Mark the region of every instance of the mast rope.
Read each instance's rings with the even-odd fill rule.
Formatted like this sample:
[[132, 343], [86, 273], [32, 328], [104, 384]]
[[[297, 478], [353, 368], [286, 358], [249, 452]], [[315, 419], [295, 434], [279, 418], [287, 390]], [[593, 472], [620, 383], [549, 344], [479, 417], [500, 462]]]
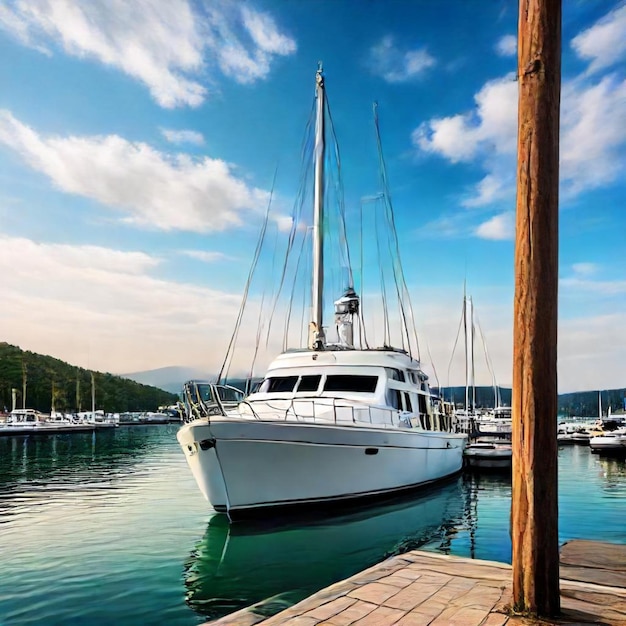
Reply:
[[230, 339], [226, 354], [217, 378], [217, 384], [220, 384], [223, 374], [227, 375], [232, 358], [246, 303], [252, 279], [256, 269], [260, 255], [268, 224], [274, 191], [277, 171], [275, 170], [271, 189], [262, 229], [257, 242], [251, 267], [249, 271], [240, 307], [233, 332]]

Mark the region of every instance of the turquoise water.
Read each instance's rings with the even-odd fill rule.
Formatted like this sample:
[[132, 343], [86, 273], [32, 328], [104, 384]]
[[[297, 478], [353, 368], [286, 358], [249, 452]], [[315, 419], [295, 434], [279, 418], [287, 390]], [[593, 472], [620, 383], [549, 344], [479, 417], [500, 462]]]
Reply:
[[[123, 427], [95, 433], [0, 439], [0, 624], [93, 625], [193, 625], [263, 600], [268, 612], [276, 611], [326, 585], [346, 577], [393, 554], [417, 547], [466, 556], [510, 562], [509, 514], [511, 483], [503, 476], [461, 476], [426, 492], [368, 507], [355, 507], [333, 515], [320, 511], [303, 516], [229, 525], [224, 516], [213, 514], [197, 490], [175, 438], [176, 425]], [[591, 455], [587, 447], [570, 446], [559, 450], [560, 539], [589, 538], [626, 543], [626, 463]]]

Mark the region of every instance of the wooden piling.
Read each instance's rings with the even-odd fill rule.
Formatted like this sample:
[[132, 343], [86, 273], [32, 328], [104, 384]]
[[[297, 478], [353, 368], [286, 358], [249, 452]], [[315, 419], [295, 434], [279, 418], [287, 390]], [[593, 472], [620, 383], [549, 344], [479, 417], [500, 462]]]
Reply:
[[557, 413], [557, 341], [559, 120], [561, 69], [561, 0], [520, 0], [518, 32], [518, 70], [519, 92], [514, 321], [513, 372], [513, 459], [511, 520], [513, 575], [513, 599], [516, 609], [541, 616], [555, 616], [560, 610], [559, 583], [556, 417]]

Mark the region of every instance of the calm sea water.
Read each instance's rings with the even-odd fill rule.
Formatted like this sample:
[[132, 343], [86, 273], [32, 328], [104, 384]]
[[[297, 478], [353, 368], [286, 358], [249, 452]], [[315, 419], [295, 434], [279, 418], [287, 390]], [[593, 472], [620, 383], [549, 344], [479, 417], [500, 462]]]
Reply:
[[[510, 562], [509, 514], [511, 482], [501, 476], [462, 476], [421, 494], [328, 515], [321, 511], [302, 517], [229, 525], [224, 516], [213, 514], [198, 492], [175, 439], [176, 425], [125, 427], [97, 433], [0, 439], [0, 624], [93, 625], [193, 625], [263, 600], [269, 613], [283, 608], [320, 588], [371, 565], [388, 556], [417, 547], [465, 556]], [[591, 455], [588, 448], [574, 446], [559, 449], [560, 539], [591, 538], [626, 543], [626, 463]]]

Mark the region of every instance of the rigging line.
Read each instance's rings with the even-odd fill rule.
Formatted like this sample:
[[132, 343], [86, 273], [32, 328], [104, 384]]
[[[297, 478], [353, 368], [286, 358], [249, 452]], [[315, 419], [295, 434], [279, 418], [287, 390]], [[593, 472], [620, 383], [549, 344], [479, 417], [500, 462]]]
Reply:
[[452, 352], [448, 367], [447, 376], [447, 386], [450, 387], [450, 372], [459, 337], [460, 336], [460, 332], [463, 322], [465, 315], [464, 310], [465, 312], [465, 302], [463, 302], [463, 306], [462, 313], [461, 317], [459, 321], [459, 325]]
[[492, 362], [487, 348], [486, 339], [482, 330], [477, 314], [475, 314], [476, 324], [478, 328], [485, 355], [488, 370], [491, 376], [494, 389], [494, 402], [496, 402], [496, 406], [499, 405], [497, 386], [495, 375]]
[[340, 235], [344, 247], [340, 249], [345, 253], [347, 266], [349, 274], [349, 287], [354, 287], [354, 280], [351, 261], [350, 251], [347, 233], [345, 214], [345, 202], [343, 189], [341, 161], [339, 146], [329, 103], [328, 96], [326, 96], [326, 110], [330, 127], [333, 151], [334, 151], [337, 170], [337, 187], [340, 221]]
[[263, 292], [261, 302], [259, 320], [257, 326], [257, 332], [255, 338], [255, 347], [251, 363], [250, 368], [249, 378], [252, 379], [254, 374], [254, 369], [259, 349], [261, 338], [262, 332], [264, 325], [262, 313], [263, 313], [265, 298], [265, 292]]
[[220, 370], [217, 379], [217, 383], [219, 384], [225, 371], [227, 373], [232, 359], [232, 355], [245, 308], [250, 287], [257, 265], [265, 236], [267, 230], [274, 191], [277, 171], [275, 170], [262, 229], [259, 236], [255, 250], [251, 267], [249, 271], [239, 311], [231, 338]]
[[[383, 152], [380, 131], [378, 115], [378, 104], [374, 102], [374, 111], [376, 135], [379, 154], [379, 158], [381, 165], [381, 172], [383, 188], [388, 205], [388, 213], [391, 224], [392, 232], [395, 245], [397, 263], [403, 288], [403, 293], [406, 297], [410, 313], [413, 332], [416, 344], [417, 356], [418, 360], [420, 360], [419, 338], [416, 330], [414, 312], [411, 299], [407, 287], [403, 268], [400, 259], [400, 253], [399, 244], [395, 222], [395, 216], [391, 200], [391, 195], [389, 189], [386, 165]], [[410, 340], [409, 342], [409, 353], [410, 351]], [[408, 334], [408, 325], [407, 327], [407, 336]]]
[[286, 351], [288, 344], [288, 338], [289, 328], [295, 292], [298, 276], [298, 272], [301, 260], [302, 259], [306, 241], [306, 236], [302, 237], [302, 242], [296, 264], [292, 286], [287, 313], [283, 337], [283, 351]]
[[[388, 310], [386, 290], [384, 276], [384, 272], [380, 247], [380, 240], [377, 235], [376, 239], [377, 255], [380, 272], [379, 272], [382, 296], [383, 310], [383, 328], [384, 332], [383, 343], [384, 346], [390, 346], [391, 344], [389, 319]], [[378, 223], [378, 212], [375, 206], [374, 217], [374, 223], [376, 232], [379, 232]], [[402, 340], [402, 345], [404, 349], [404, 343]]]
[[433, 360], [428, 341], [427, 340], [426, 345], [428, 354], [435, 377], [440, 394], [443, 398], [441, 391], [441, 387], [436, 368]]
[[[300, 334], [298, 346], [304, 345], [305, 319], [305, 314], [307, 310], [307, 301], [311, 296], [311, 292], [307, 287], [306, 281], [304, 281], [302, 285], [303, 289], [302, 294], [302, 308], [301, 313]], [[305, 266], [304, 271], [305, 275], [311, 275], [311, 256], [306, 254], [305, 261]], [[305, 234], [305, 241], [309, 238], [309, 234], [311, 232], [308, 228]]]
[[304, 203], [305, 191], [307, 187], [307, 174], [311, 169], [313, 162], [313, 158], [306, 158], [307, 156], [311, 157], [313, 153], [313, 143], [309, 141], [313, 126], [312, 121], [315, 116], [315, 106], [313, 106], [310, 117], [305, 130], [305, 141], [303, 141], [303, 150], [302, 161], [304, 166], [301, 172], [298, 192], [294, 203], [294, 207], [292, 215], [292, 221], [280, 279], [277, 291], [275, 295], [269, 319], [266, 337], [266, 348], [269, 344], [272, 324], [274, 316], [286, 277], [290, 256], [299, 227], [301, 214], [301, 209]]
[[359, 204], [360, 240], [360, 268], [359, 268], [361, 280], [360, 281], [361, 305], [359, 308], [359, 334], [360, 344], [361, 348], [365, 343], [366, 349], [370, 348], [369, 344], [367, 340], [367, 335], [364, 314], [365, 289], [364, 282], [363, 241], [363, 198]]
[[[400, 310], [401, 334], [403, 338], [402, 345], [403, 349], [405, 348], [404, 341], [404, 336], [406, 333], [409, 355], [411, 352], [411, 344], [410, 342], [403, 298], [404, 293], [401, 289], [399, 283], [396, 259], [399, 259], [399, 256], [394, 257], [393, 243], [395, 235], [395, 224], [393, 220], [393, 209], [391, 205], [384, 158], [378, 122], [377, 103], [374, 103], [373, 109], [379, 160], [379, 170], [384, 201], [385, 215], [388, 227], [387, 232], [387, 241], [391, 262], [392, 273], [396, 290], [397, 302]], [[396, 255], [400, 254], [396, 244]]]

